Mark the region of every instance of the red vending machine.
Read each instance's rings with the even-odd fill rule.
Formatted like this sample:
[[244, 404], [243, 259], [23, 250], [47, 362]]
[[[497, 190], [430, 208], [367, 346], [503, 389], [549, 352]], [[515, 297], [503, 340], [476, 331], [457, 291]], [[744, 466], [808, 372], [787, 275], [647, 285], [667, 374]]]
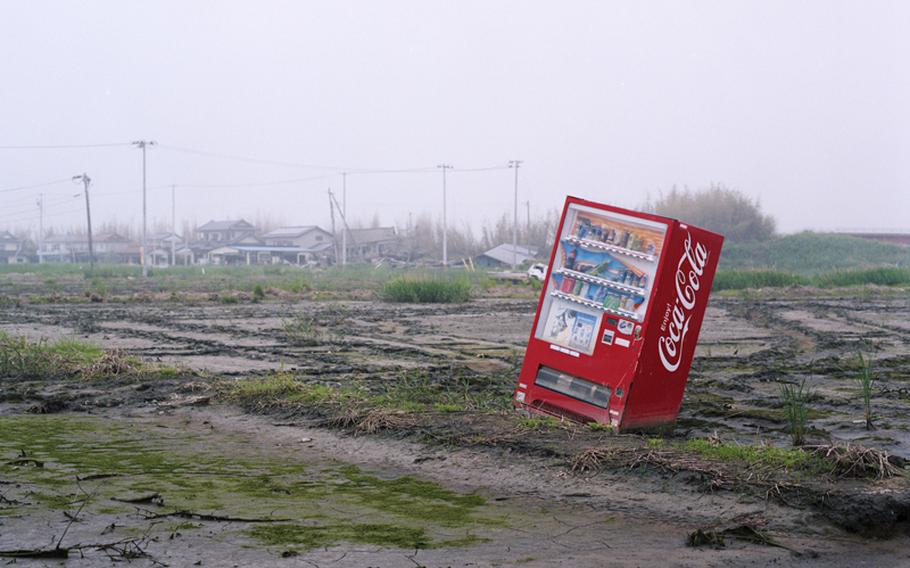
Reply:
[[673, 219], [636, 212], [568, 196], [564, 207], [514, 399], [515, 406], [532, 412], [568, 418], [576, 421], [606, 423], [617, 429], [644, 428], [676, 420], [724, 237]]

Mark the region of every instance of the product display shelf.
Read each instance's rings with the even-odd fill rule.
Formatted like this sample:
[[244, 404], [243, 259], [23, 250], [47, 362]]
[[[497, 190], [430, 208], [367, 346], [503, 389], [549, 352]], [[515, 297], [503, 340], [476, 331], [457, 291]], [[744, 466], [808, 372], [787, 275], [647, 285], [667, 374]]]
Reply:
[[565, 268], [561, 268], [557, 273], [567, 277], [604, 286], [625, 292], [644, 296], [648, 295], [645, 289], [623, 284], [599, 277]]
[[596, 302], [557, 290], [552, 290], [549, 295], [575, 303], [624, 317], [636, 321], [640, 321], [640, 318], [638, 314], [617, 308], [608, 308]]
[[574, 236], [566, 237], [565, 241], [572, 244], [590, 249], [603, 250], [617, 253], [651, 262], [656, 260], [655, 256], [610, 244], [581, 238]]

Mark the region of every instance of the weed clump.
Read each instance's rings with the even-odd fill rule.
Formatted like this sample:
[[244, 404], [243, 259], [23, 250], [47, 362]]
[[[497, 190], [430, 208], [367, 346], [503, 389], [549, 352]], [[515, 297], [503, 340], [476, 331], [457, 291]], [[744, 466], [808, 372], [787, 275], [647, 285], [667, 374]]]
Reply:
[[871, 406], [871, 395], [875, 383], [875, 379], [871, 372], [871, 361], [859, 353], [858, 356], [861, 369], [857, 381], [860, 387], [861, 394], [863, 401], [865, 426], [868, 431], [874, 429], [873, 418]]
[[471, 287], [468, 281], [464, 279], [454, 279], [435, 277], [401, 277], [392, 280], [385, 284], [380, 293], [382, 299], [389, 302], [412, 303], [465, 303], [471, 298]]
[[788, 427], [794, 447], [804, 445], [808, 419], [808, 408], [807, 403], [811, 396], [811, 390], [806, 388], [804, 380], [797, 385], [793, 384], [782, 384], [780, 390]]

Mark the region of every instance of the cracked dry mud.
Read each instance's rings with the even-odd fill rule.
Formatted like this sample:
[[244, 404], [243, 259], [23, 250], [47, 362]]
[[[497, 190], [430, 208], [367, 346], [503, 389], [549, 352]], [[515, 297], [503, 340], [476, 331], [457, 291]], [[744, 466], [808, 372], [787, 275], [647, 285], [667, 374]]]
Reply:
[[[625, 566], [629, 565], [730, 566], [746, 565], [895, 566], [910, 563], [910, 539], [904, 531], [883, 540], [846, 533], [816, 511], [735, 492], [706, 493], [683, 478], [629, 470], [577, 477], [545, 452], [425, 445], [388, 436], [352, 437], [299, 420], [279, 421], [221, 406], [174, 408], [160, 405], [180, 388], [180, 377], [154, 384], [124, 385], [0, 384], [0, 420], [89, 420], [82, 432], [57, 433], [62, 443], [92, 451], [126, 445], [136, 454], [164, 457], [177, 464], [201, 453], [200, 464], [249, 463], [272, 495], [240, 490], [223, 470], [200, 486], [202, 475], [182, 471], [178, 478], [109, 478], [75, 522], [69, 523], [83, 490], [92, 492], [92, 480], [80, 489], [69, 478], [97, 474], [102, 465], [60, 455], [52, 446], [40, 451], [60, 479], [42, 480], [26, 465], [0, 469], [0, 493], [17, 507], [0, 502], [0, 549], [46, 547], [71, 523], [64, 544], [110, 542], [139, 537], [150, 558], [135, 558], [134, 563], [173, 565], [380, 566]], [[2, 306], [0, 330], [34, 339], [72, 336], [152, 360], [172, 363], [239, 380], [282, 369], [329, 384], [395, 380], [404, 371], [447, 372], [454, 367], [469, 369], [506, 395], [532, 322], [534, 303], [526, 300], [481, 299], [463, 306], [416, 306], [361, 302], [271, 302], [237, 305], [148, 303]], [[816, 441], [852, 441], [910, 458], [907, 413], [910, 385], [910, 297], [893, 295], [877, 297], [712, 298], [675, 434], [785, 445], [788, 439], [778, 402], [780, 380], [805, 381], [813, 390], [810, 438]], [[455, 526], [421, 518], [421, 511], [389, 508], [387, 500], [360, 501], [336, 487], [353, 482], [342, 470], [350, 465], [375, 480], [419, 479], [435, 484], [449, 496], [480, 496], [462, 524]], [[312, 548], [282, 544], [281, 532], [253, 531], [254, 523], [172, 518], [151, 519], [136, 507], [111, 499], [159, 492], [164, 502], [139, 507], [164, 513], [183, 506], [238, 518], [278, 516], [293, 525], [330, 524], [336, 533], [319, 533]], [[723, 550], [685, 547], [686, 534], [698, 528], [744, 524], [760, 526], [788, 549], [730, 540]], [[873, 399], [878, 429], [865, 431], [853, 360], [859, 350], [871, 358], [879, 384]], [[307, 346], [290, 344], [283, 323], [297, 313], [317, 321], [317, 335]], [[64, 561], [18, 559], [19, 564], [110, 565], [107, 552], [87, 550]], [[27, 439], [16, 439], [8, 430], [0, 445], [2, 461], [13, 460]], [[56, 415], [21, 417], [23, 411], [41, 400], [59, 401]], [[288, 472], [308, 483], [306, 495], [295, 494]], [[350, 524], [393, 527], [378, 535]], [[293, 512], [275, 505], [292, 498], [301, 500]], [[429, 546], [418, 550], [402, 547], [416, 538]], [[427, 510], [449, 503], [430, 499]], [[492, 419], [479, 427], [498, 428]]]

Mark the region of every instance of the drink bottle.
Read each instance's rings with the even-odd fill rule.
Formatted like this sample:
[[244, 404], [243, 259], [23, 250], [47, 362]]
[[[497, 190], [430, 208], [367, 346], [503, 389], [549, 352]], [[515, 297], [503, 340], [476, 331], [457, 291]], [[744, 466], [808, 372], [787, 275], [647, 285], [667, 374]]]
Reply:
[[576, 250], [573, 246], [570, 250], [567, 255], [565, 266], [570, 270], [574, 269], [575, 262], [577, 254]]

